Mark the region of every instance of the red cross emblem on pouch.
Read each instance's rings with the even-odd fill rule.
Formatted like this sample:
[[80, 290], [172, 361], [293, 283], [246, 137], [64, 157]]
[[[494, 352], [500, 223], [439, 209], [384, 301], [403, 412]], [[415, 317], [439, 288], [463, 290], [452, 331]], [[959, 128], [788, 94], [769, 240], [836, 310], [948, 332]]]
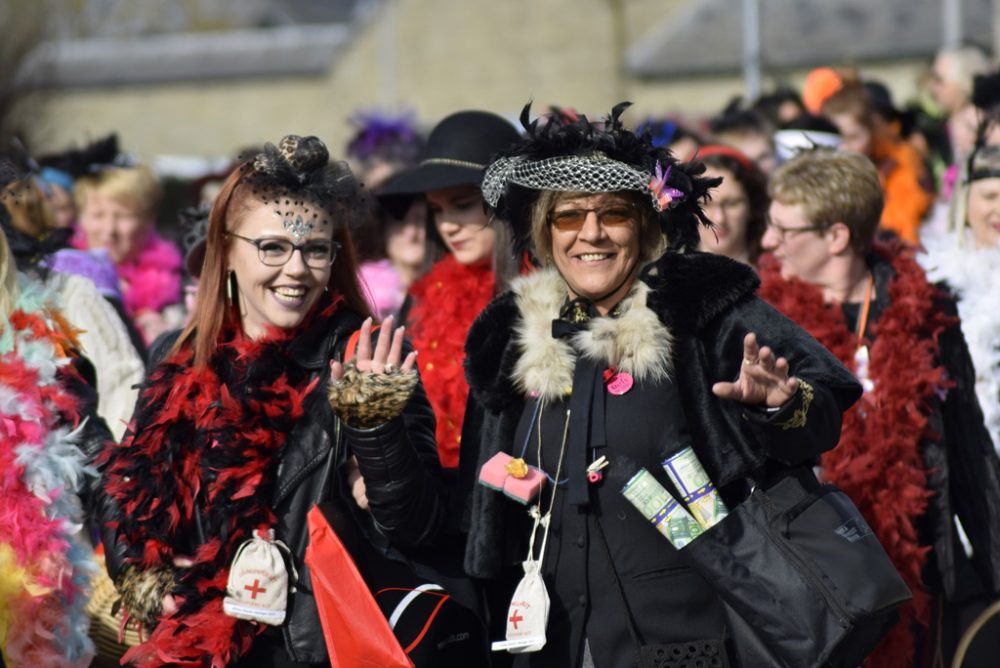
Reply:
[[524, 620], [524, 619], [516, 609], [513, 614], [508, 620], [513, 623], [515, 631], [518, 629], [518, 623]]
[[268, 591], [264, 588], [259, 586], [260, 584], [259, 579], [255, 579], [253, 585], [245, 585], [244, 589], [251, 592], [251, 596], [252, 600], [256, 600], [257, 594], [261, 593], [265, 593]]

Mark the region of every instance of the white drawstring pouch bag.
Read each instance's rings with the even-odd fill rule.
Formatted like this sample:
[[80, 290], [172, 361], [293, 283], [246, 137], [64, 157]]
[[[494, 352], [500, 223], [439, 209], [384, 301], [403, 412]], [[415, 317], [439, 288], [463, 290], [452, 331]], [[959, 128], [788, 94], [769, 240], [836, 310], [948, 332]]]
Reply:
[[261, 530], [255, 530], [252, 538], [244, 542], [238, 549], [231, 565], [227, 586], [227, 595], [223, 601], [223, 609], [226, 614], [236, 618], [271, 625], [281, 625], [286, 617], [288, 592], [294, 590], [294, 579], [298, 578], [292, 565], [292, 584], [282, 550], [289, 555], [289, 564], [291, 564], [290, 552], [284, 543], [274, 540], [274, 529], [268, 529], [266, 535], [261, 535]]
[[[492, 651], [506, 651], [512, 654], [528, 653], [540, 651], [546, 644], [546, 629], [549, 615], [550, 599], [541, 572], [542, 562], [547, 541], [551, 512], [542, 518], [536, 504], [529, 511], [535, 521], [530, 540], [528, 557], [523, 563], [525, 574], [514, 591], [508, 611], [506, 640], [492, 643]], [[541, 555], [537, 561], [534, 557], [535, 536], [540, 525], [544, 527]]]

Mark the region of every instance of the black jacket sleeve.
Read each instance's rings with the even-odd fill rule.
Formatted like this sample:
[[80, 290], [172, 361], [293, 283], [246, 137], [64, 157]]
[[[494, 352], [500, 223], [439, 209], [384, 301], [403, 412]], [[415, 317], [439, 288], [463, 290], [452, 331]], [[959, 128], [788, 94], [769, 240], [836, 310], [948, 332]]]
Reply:
[[[81, 355], [73, 358], [70, 366], [61, 370], [59, 374], [62, 385], [78, 402], [78, 415], [80, 422], [80, 431], [78, 435], [78, 443], [87, 466], [93, 466], [106, 445], [114, 441], [113, 436], [102, 417], [97, 413], [98, 395], [96, 384], [96, 375], [90, 361]], [[91, 535], [98, 535], [100, 528], [100, 516], [98, 509], [101, 490], [98, 476], [88, 476], [80, 483], [79, 494], [85, 513], [85, 521]]]
[[81, 421], [86, 421], [81, 432], [79, 442], [88, 464], [92, 464], [106, 444], [113, 441], [113, 437], [103, 418], [97, 413], [98, 397], [94, 367], [86, 357], [78, 356], [73, 358], [70, 368], [60, 372], [60, 379], [66, 390], [78, 400], [78, 413]]
[[798, 392], [786, 405], [773, 412], [724, 400], [725, 410], [738, 412], [745, 431], [772, 458], [789, 465], [806, 464], [838, 444], [843, 413], [861, 396], [862, 388], [855, 378], [825, 347], [792, 321], [758, 298], [752, 298], [739, 304], [712, 327], [709, 340], [715, 340], [712, 349], [716, 356], [713, 362], [714, 381], [730, 381], [738, 378], [743, 360], [743, 340], [747, 333], [754, 332], [760, 345], [770, 347], [776, 356], [788, 359], [790, 374], [800, 380]]
[[348, 452], [356, 456], [364, 481], [371, 514], [379, 530], [392, 542], [403, 547], [425, 546], [434, 541], [445, 523], [446, 503], [435, 439], [435, 418], [422, 385], [419, 381], [401, 414], [376, 428], [360, 429], [342, 424], [343, 435]]

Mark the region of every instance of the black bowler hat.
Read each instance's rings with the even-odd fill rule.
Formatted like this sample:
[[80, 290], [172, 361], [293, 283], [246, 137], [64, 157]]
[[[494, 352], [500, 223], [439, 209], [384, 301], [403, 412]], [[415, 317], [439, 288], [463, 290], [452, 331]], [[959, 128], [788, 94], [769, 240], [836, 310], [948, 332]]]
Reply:
[[377, 192], [380, 199], [384, 196], [411, 195], [461, 185], [480, 185], [486, 168], [495, 154], [508, 149], [521, 138], [514, 126], [502, 117], [486, 111], [461, 111], [444, 118], [432, 129], [418, 165], [389, 179]]

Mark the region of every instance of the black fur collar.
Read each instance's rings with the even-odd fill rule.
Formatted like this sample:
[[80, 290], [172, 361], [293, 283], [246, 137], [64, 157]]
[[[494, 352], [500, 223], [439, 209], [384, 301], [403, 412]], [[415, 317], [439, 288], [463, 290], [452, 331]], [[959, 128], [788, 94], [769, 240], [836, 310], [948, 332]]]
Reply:
[[[719, 255], [697, 252], [680, 253], [669, 251], [642, 271], [640, 279], [650, 286], [648, 305], [677, 337], [695, 335], [715, 318], [737, 303], [754, 295], [759, 285], [759, 279], [753, 269], [748, 266]], [[466, 344], [466, 375], [472, 395], [490, 411], [499, 411], [519, 398], [510, 377], [519, 356], [512, 339], [515, 324], [520, 316], [514, 293], [507, 291], [493, 300], [480, 314], [470, 329]]]
[[649, 305], [677, 335], [694, 335], [735, 304], [754, 295], [761, 282], [756, 272], [749, 266], [720, 255], [700, 252], [680, 253], [669, 251], [645, 268], [639, 277], [651, 287]]

